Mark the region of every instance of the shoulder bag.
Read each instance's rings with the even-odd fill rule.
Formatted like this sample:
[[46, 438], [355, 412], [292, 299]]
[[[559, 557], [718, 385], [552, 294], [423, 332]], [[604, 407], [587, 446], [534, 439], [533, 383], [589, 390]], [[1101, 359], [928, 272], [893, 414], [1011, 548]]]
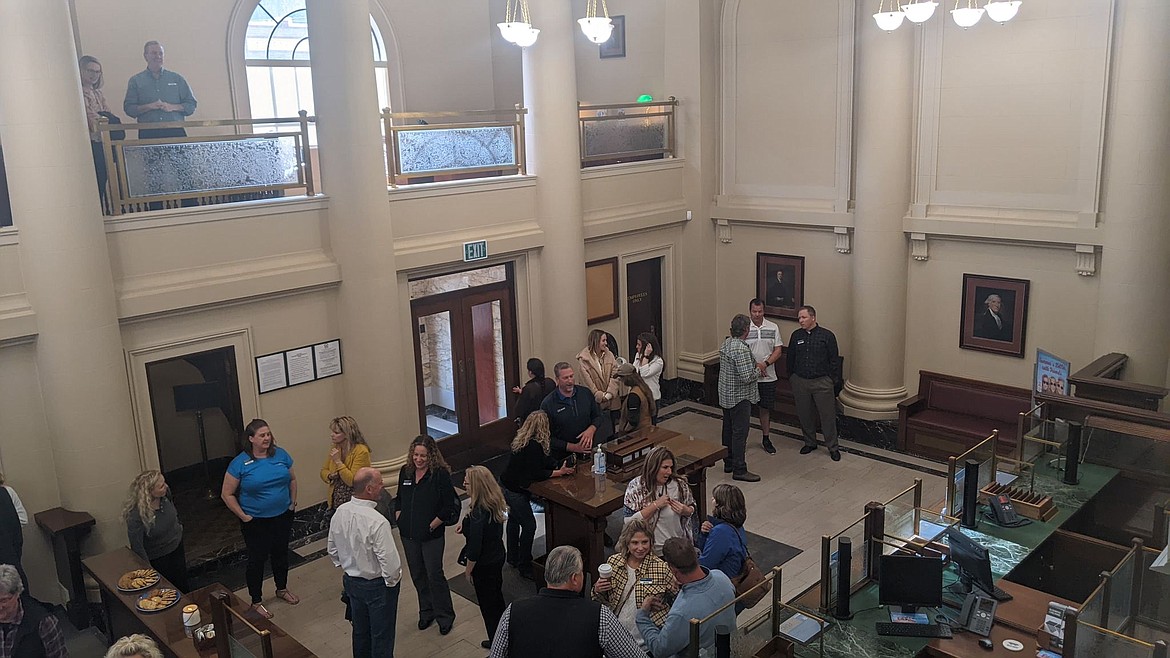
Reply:
[[[735, 590], [736, 596], [745, 609], [753, 607], [770, 591], [772, 584], [769, 583], [762, 587], [755, 587], [765, 581], [765, 576], [758, 568], [748, 552], [742, 536], [738, 533], [740, 529], [736, 529], [736, 534], [745, 550], [744, 562], [740, 574], [730, 578]], [[751, 590], [747, 597], [742, 596]]]

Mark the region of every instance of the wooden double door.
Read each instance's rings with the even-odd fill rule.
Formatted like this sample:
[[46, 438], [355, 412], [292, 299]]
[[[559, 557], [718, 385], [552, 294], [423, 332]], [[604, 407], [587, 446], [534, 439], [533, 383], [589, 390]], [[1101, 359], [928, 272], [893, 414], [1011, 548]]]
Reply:
[[418, 390], [420, 429], [437, 439], [445, 459], [457, 470], [507, 450], [516, 428], [509, 416], [511, 399], [510, 389], [518, 383], [519, 372], [512, 281], [507, 281], [436, 294], [411, 300]]

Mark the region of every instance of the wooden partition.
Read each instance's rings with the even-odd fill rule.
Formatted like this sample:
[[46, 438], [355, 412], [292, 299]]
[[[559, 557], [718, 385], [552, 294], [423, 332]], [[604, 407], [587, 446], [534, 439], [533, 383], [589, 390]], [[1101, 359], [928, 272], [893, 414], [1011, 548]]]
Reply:
[[1170, 389], [1138, 383], [1119, 381], [1129, 356], [1119, 353], [1111, 353], [1100, 357], [1071, 375], [1068, 380], [1076, 389], [1072, 392], [1075, 397], [1112, 403], [1150, 410], [1157, 410]]

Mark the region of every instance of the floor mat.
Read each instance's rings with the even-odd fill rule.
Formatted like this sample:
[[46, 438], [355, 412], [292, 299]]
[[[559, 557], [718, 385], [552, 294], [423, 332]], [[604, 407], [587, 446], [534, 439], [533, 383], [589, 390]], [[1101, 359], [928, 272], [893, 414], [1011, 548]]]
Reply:
[[[801, 553], [801, 549], [749, 532], [747, 532], [747, 543], [752, 557], [761, 571], [766, 573], [776, 566], [781, 566]], [[536, 595], [537, 589], [535, 582], [520, 577], [517, 570], [505, 564], [503, 571], [503, 592], [506, 603]], [[461, 574], [447, 581], [451, 591], [478, 605], [472, 585]], [[620, 534], [624, 516], [620, 510], [607, 519], [607, 533], [615, 539]], [[544, 537], [540, 535], [534, 542], [534, 555], [541, 555], [545, 552]], [[612, 549], [607, 549], [607, 553], [612, 553]]]

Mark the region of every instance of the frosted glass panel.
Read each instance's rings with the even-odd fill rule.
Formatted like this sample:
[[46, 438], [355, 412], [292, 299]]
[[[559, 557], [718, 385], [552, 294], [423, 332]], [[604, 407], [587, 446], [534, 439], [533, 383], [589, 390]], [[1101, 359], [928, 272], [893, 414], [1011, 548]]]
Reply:
[[480, 168], [517, 166], [513, 135], [514, 127], [510, 125], [467, 128], [413, 130], [397, 132], [401, 174], [425, 172]]
[[646, 117], [633, 115], [625, 118], [596, 121], [583, 121], [584, 139], [584, 157], [626, 153], [638, 151], [659, 150], [667, 150], [667, 117], [663, 116]]
[[295, 185], [299, 183], [299, 160], [297, 156], [297, 140], [293, 135], [275, 138], [256, 138], [236, 140], [130, 146], [123, 148], [124, 162], [130, 197], [143, 197], [233, 190], [266, 186]]

